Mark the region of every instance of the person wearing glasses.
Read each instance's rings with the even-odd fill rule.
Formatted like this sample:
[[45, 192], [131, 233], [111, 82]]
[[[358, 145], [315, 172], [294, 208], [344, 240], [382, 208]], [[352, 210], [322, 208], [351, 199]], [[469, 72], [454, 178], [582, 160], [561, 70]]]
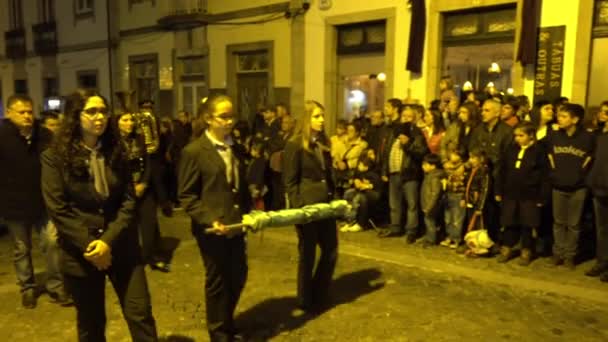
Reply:
[[[198, 117], [193, 124], [194, 140], [182, 150], [178, 171], [178, 195], [181, 206], [190, 217], [192, 232], [198, 244], [205, 268], [206, 277], [205, 290], [207, 328], [211, 341], [232, 341], [241, 339], [240, 335], [235, 329], [233, 315], [246, 280], [247, 270], [244, 235], [226, 229], [224, 225], [242, 222], [242, 214], [249, 212], [251, 203], [249, 192], [246, 182], [246, 167], [244, 159], [234, 148], [231, 133], [235, 121], [231, 99], [223, 94], [208, 98], [198, 109]], [[205, 228], [213, 228], [213, 233], [205, 233]]]
[[37, 288], [32, 261], [32, 231], [36, 230], [40, 233], [42, 250], [46, 252], [46, 290], [58, 304], [67, 305], [71, 302], [65, 291], [58, 263], [59, 250], [57, 246], [56, 237], [49, 225], [40, 188], [40, 155], [50, 142], [52, 133], [34, 120], [32, 99], [25, 95], [12, 95], [6, 103], [6, 117], [0, 125], [0, 221], [4, 221], [13, 238], [14, 244], [14, 264], [21, 295], [22, 307], [33, 308], [37, 305]]
[[107, 276], [113, 285], [133, 340], [138, 341], [157, 341], [156, 325], [152, 314], [150, 297], [138, 240], [138, 233], [133, 221], [135, 204], [132, 183], [128, 171], [126, 155], [108, 125], [110, 115], [107, 100], [96, 92], [80, 90], [66, 98], [64, 120], [52, 146], [42, 154], [42, 191], [49, 215], [57, 228], [62, 256], [61, 267], [67, 288], [73, 297], [77, 312], [78, 337], [80, 341], [104, 341], [106, 320], [105, 309], [105, 281]]

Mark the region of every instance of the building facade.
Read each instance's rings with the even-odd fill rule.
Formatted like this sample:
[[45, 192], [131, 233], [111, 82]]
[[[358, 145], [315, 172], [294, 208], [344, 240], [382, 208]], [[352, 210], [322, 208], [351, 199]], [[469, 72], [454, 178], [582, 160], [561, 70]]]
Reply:
[[520, 40], [526, 36], [523, 19], [535, 17], [541, 29], [558, 27], [561, 59], [550, 60], [556, 87], [557, 94], [594, 107], [606, 98], [603, 92], [608, 75], [602, 55], [608, 55], [608, 0], [544, 0], [536, 13], [531, 13], [524, 0], [425, 0], [424, 44], [421, 73], [406, 71], [414, 0], [341, 1], [337, 0], [249, 0], [245, 1], [191, 0], [67, 0], [10, 0], [0, 2], [0, 29], [6, 33], [0, 37], [0, 100], [15, 92], [28, 92], [42, 109], [44, 99], [67, 93], [77, 87], [96, 88], [108, 98], [116, 91], [130, 89], [137, 91], [138, 99], [154, 99], [159, 115], [171, 115], [179, 109], [194, 111], [201, 98], [213, 92], [228, 93], [234, 100], [241, 118], [250, 120], [260, 105], [281, 102], [288, 103], [296, 116], [303, 111], [304, 99], [315, 99], [325, 104], [331, 129], [337, 119], [381, 109], [384, 101], [390, 97], [407, 98], [427, 104], [439, 95], [438, 83], [442, 76], [451, 75], [460, 90], [467, 83], [480, 90], [491, 82], [503, 91], [535, 97], [542, 82], [537, 65], [522, 65], [517, 59]]

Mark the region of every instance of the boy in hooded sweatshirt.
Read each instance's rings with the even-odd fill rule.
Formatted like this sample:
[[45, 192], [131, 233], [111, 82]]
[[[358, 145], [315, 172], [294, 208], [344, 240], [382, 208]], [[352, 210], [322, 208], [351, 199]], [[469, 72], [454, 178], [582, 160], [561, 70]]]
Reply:
[[584, 109], [581, 105], [569, 103], [563, 105], [557, 115], [559, 130], [548, 136], [547, 143], [548, 156], [550, 167], [550, 180], [552, 188], [553, 224], [554, 243], [553, 254], [550, 264], [554, 266], [563, 264], [570, 269], [574, 269], [580, 231], [582, 214], [587, 191], [585, 184], [585, 178], [590, 167], [595, 144], [593, 134], [582, 127], [582, 122], [584, 115]]

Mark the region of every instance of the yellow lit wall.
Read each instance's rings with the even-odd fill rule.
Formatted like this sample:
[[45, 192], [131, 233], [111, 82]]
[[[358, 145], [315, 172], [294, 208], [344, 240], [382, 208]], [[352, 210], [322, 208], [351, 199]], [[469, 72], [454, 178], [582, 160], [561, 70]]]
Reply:
[[[226, 45], [239, 44], [252, 43], [264, 41], [274, 41], [274, 87], [291, 87], [291, 28], [289, 20], [285, 19], [278, 20], [262, 24], [230, 26], [214, 25], [208, 25], [208, 36], [210, 64], [210, 88], [226, 88], [227, 71], [226, 60]], [[241, 20], [247, 21], [258, 20], [268, 16], [252, 17]]]
[[57, 55], [58, 71], [58, 77], [60, 88], [60, 94], [65, 94], [70, 93], [77, 89], [77, 72], [87, 70], [97, 70], [97, 79], [98, 89], [102, 95], [109, 99], [111, 94], [109, 94], [109, 78], [108, 53], [106, 49], [94, 49], [90, 50], [68, 53], [62, 53]]
[[[591, 24], [591, 16], [585, 17], [591, 4], [592, 0], [569, 1], [557, 0], [542, 0], [541, 23], [541, 27], [559, 26], [566, 25], [566, 35], [561, 96], [569, 97], [571, 101], [584, 104], [585, 100], [584, 96], [580, 96], [581, 92], [575, 92], [575, 87], [587, 87], [586, 81], [581, 82], [577, 74], [580, 70], [574, 70], [580, 68], [581, 64], [587, 65], [589, 61], [584, 58], [581, 61], [580, 55], [588, 56], [588, 50], [591, 46], [580, 46], [578, 39], [589, 39], [589, 35], [585, 32], [590, 30]], [[534, 78], [526, 79], [524, 85], [524, 93], [532, 99], [534, 94]], [[586, 67], [583, 72], [587, 73]], [[584, 47], [587, 51], [581, 50]], [[581, 14], [581, 10], [586, 11]]]
[[208, 8], [208, 12], [214, 14], [250, 8], [269, 5], [276, 3], [281, 3], [287, 0], [245, 0], [247, 1], [239, 0], [223, 0], [221, 1], [207, 1]]
[[118, 56], [118, 66], [119, 70], [115, 70], [116, 74], [120, 75], [119, 85], [124, 89], [130, 89], [129, 76], [129, 57], [133, 56], [149, 54], [158, 54], [159, 79], [163, 70], [172, 70], [173, 65], [172, 61], [172, 57], [174, 42], [174, 34], [171, 32], [156, 32], [148, 34], [134, 36], [121, 39]]
[[[327, 54], [336, 54], [336, 51], [326, 51], [326, 22], [335, 16], [353, 15], [353, 22], [357, 22], [357, 17], [363, 13], [386, 9], [394, 9], [395, 16], [394, 49], [394, 59], [392, 64], [386, 65], [387, 85], [392, 86], [392, 93], [386, 93], [385, 97], [396, 97], [403, 98], [407, 97], [408, 87], [411, 91], [411, 96], [423, 101], [427, 98], [425, 92], [426, 76], [413, 81], [410, 80], [410, 72], [405, 69], [409, 39], [410, 13], [407, 7], [407, 1], [383, 0], [370, 1], [366, 0], [353, 0], [351, 1], [333, 1], [333, 6], [328, 10], [319, 10], [317, 2], [314, 2], [306, 15], [305, 42], [306, 46], [305, 63], [306, 67], [305, 80], [305, 97], [323, 101], [325, 89], [324, 79], [325, 73], [325, 66], [324, 61]], [[387, 40], [391, 35], [387, 31]]]

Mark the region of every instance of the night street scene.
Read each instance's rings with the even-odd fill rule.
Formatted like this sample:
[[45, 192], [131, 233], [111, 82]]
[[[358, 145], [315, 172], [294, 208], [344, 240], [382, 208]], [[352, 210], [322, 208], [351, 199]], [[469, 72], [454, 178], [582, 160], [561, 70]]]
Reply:
[[0, 341], [209, 341], [213, 342], [270, 341], [608, 341], [608, 151], [608, 67], [608, 0], [9, 0], [0, 3], [0, 171]]

